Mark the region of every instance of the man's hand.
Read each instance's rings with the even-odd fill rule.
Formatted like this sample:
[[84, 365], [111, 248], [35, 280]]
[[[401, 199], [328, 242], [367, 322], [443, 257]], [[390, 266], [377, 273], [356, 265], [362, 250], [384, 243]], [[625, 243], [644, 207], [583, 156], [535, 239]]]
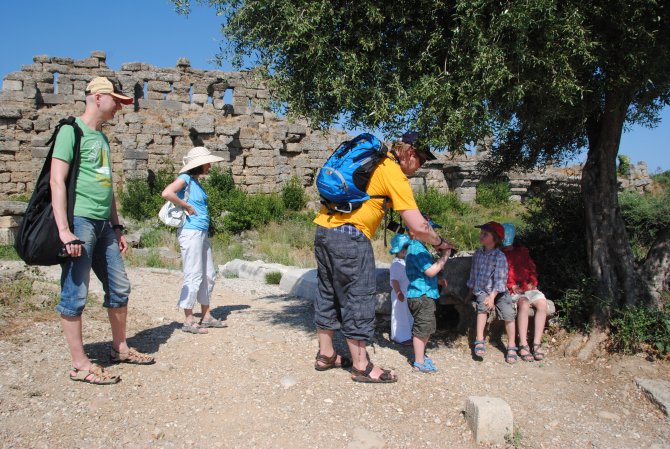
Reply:
[[82, 244], [68, 243], [74, 241], [79, 241], [79, 238], [70, 231], [68, 230], [59, 232], [59, 237], [65, 248], [67, 252], [70, 257], [77, 257], [81, 256], [82, 252]]
[[123, 235], [121, 230], [116, 230], [119, 247], [121, 254], [125, 254], [128, 248], [127, 239], [126, 241], [125, 235]]
[[488, 295], [484, 302], [484, 306], [488, 309], [486, 310], [492, 310], [494, 306], [495, 295]]
[[443, 278], [439, 278], [438, 281], [438, 285], [444, 287], [445, 289], [448, 285], [448, 283], [447, 279]]

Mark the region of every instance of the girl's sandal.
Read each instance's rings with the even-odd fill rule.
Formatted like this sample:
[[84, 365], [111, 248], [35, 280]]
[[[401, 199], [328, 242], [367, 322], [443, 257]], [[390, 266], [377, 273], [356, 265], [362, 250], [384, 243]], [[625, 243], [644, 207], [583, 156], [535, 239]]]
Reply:
[[540, 351], [541, 347], [541, 344], [534, 344], [533, 349], [533, 354], [534, 360], [539, 361], [540, 361], [544, 360], [545, 356], [545, 354], [544, 353]]
[[[533, 362], [535, 359], [533, 355], [530, 350], [530, 347], [527, 345], [520, 345], [517, 350], [517, 354], [523, 361], [528, 362]], [[524, 351], [523, 353], [521, 352]]]
[[485, 347], [486, 341], [482, 340], [475, 340], [473, 343], [473, 352], [475, 356], [479, 357], [483, 357], [486, 353], [486, 349]]
[[109, 385], [118, 383], [121, 379], [118, 375], [115, 376], [107, 374], [99, 364], [92, 364], [88, 370], [81, 370], [73, 367], [74, 376], [71, 372], [70, 377], [71, 381], [78, 381], [95, 385]]
[[517, 348], [515, 347], [509, 347], [508, 346], [507, 351], [505, 358], [506, 363], [511, 364], [513, 364], [517, 362], [518, 358], [517, 352]]

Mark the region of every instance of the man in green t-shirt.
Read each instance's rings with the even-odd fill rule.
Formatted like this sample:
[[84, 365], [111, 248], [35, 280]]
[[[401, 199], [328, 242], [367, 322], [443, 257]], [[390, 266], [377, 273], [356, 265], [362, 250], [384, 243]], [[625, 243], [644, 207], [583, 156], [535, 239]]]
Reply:
[[71, 354], [72, 364], [71, 379], [99, 385], [117, 383], [121, 377], [109, 375], [100, 365], [92, 363], [84, 351], [82, 332], [82, 314], [86, 303], [91, 268], [101, 281], [105, 293], [103, 306], [107, 308], [112, 331], [111, 361], [139, 364], [150, 364], [154, 362], [154, 358], [128, 347], [126, 340], [127, 305], [130, 286], [121, 255], [127, 250], [127, 243], [119, 221], [113, 192], [109, 141], [101, 131], [103, 123], [113, 118], [122, 105], [132, 103], [133, 99], [118, 92], [108, 78], [96, 77], [86, 87], [86, 108], [82, 116], [75, 120], [82, 133], [80, 145], [81, 162], [77, 174], [74, 210], [74, 218], [71, 229], [67, 217], [67, 201], [66, 180], [73, 157], [76, 131], [70, 126], [63, 126], [57, 136], [52, 159], [50, 182], [54, 215], [64, 247], [70, 257], [62, 264], [61, 297], [56, 309], [61, 315], [61, 324]]

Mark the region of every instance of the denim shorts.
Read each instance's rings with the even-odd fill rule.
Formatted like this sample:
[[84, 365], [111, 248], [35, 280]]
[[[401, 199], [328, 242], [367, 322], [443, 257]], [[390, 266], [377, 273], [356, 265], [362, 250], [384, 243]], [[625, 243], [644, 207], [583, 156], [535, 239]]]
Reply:
[[80, 316], [85, 308], [90, 278], [91, 268], [103, 285], [104, 293], [103, 307], [116, 308], [126, 307], [131, 288], [125, 269], [115, 232], [108, 220], [97, 220], [75, 216], [73, 223], [73, 233], [84, 242], [81, 256], [67, 259], [65, 263], [61, 264], [62, 271], [61, 280], [61, 294], [60, 301], [55, 310], [65, 316]]
[[317, 264], [318, 280], [317, 292], [314, 303], [315, 313], [315, 323], [318, 329], [333, 330], [340, 330], [347, 339], [367, 341], [373, 339], [376, 302], [375, 293], [376, 287], [375, 264], [371, 242], [363, 233], [350, 232], [346, 229], [333, 229], [317, 226], [315, 238], [315, 255]]
[[[507, 292], [501, 292], [496, 297], [494, 301], [495, 308], [498, 318], [507, 321], [511, 321], [515, 320], [516, 314], [511, 295]], [[487, 293], [482, 293], [476, 296], [477, 313], [487, 313], [489, 312], [484, 305], [484, 302], [488, 295]]]

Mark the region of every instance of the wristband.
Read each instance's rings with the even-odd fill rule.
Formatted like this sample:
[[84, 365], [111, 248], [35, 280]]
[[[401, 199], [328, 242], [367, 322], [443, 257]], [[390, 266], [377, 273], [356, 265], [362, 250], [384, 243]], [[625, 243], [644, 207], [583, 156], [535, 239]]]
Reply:
[[435, 249], [436, 248], [442, 245], [444, 242], [443, 238], [440, 235], [440, 240], [438, 244], [432, 245]]

